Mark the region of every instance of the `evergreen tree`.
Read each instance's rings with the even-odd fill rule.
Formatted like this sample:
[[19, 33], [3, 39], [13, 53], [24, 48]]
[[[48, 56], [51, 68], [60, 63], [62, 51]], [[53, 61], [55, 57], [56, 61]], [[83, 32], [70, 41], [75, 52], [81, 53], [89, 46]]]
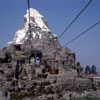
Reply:
[[80, 66], [80, 62], [77, 62], [77, 66]]
[[90, 66], [87, 65], [85, 68], [85, 72], [86, 74], [90, 74], [91, 73]]
[[94, 74], [98, 73], [96, 71], [96, 66], [92, 65], [91, 69], [91, 73]]

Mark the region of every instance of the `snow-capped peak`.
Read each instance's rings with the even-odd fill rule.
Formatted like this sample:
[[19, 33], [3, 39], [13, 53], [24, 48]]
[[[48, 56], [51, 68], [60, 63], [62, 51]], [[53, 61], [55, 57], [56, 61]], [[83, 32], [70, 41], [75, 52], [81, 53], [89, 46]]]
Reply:
[[[27, 14], [24, 16], [27, 20], [28, 23], [29, 21], [29, 10], [30, 10], [30, 17], [33, 18], [34, 18], [34, 20], [37, 25], [38, 26], [44, 31], [50, 31], [48, 28], [48, 27], [45, 20], [44, 21], [44, 17], [36, 10], [32, 8], [29, 8], [31, 9], [27, 10]], [[32, 20], [31, 21], [32, 23]]]
[[[35, 37], [38, 37], [40, 40], [43, 36], [43, 33], [48, 33], [46, 34], [50, 33], [50, 31], [48, 27], [47, 23], [43, 16], [36, 10], [32, 8], [31, 8], [29, 9], [28, 8], [26, 15], [24, 15], [24, 21], [21, 27], [15, 34], [14, 41], [13, 39], [12, 43], [17, 44], [23, 44], [25, 40], [26, 41], [29, 37], [30, 32], [29, 28], [30, 30], [29, 25], [29, 11], [30, 9], [30, 21], [31, 31], [31, 35], [32, 37], [31, 38], [35, 39]], [[53, 33], [52, 35], [55, 37], [56, 37]]]
[[36, 18], [37, 18], [41, 17], [39, 18], [44, 17], [35, 9], [31, 8], [29, 9], [27, 11], [27, 15], [26, 13], [25, 17], [29, 17], [28, 12], [29, 14], [29, 10], [30, 10], [30, 16]]

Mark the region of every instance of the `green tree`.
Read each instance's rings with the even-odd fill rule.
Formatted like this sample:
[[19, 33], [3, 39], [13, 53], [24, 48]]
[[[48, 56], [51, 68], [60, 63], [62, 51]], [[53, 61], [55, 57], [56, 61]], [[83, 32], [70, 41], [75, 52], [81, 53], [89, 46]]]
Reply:
[[85, 72], [86, 74], [90, 74], [91, 72], [90, 66], [87, 65], [85, 68]]
[[78, 60], [77, 65], [78, 66], [80, 66], [80, 62]]
[[91, 73], [94, 74], [98, 73], [96, 71], [96, 66], [92, 65], [91, 69]]

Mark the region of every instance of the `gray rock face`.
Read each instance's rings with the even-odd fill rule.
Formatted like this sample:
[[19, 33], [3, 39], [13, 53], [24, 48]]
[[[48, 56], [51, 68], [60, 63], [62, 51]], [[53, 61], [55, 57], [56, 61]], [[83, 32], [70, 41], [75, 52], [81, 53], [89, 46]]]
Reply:
[[55, 59], [66, 63], [67, 61], [67, 66], [72, 67], [70, 66], [74, 66], [75, 56], [74, 52], [73, 52], [67, 48], [62, 47], [59, 43], [57, 39], [57, 36], [54, 34], [52, 34], [48, 27], [47, 23], [43, 16], [37, 11], [36, 10], [31, 8], [30, 10], [31, 14], [30, 13], [31, 19], [30, 17], [30, 22], [31, 30], [29, 27], [29, 23], [28, 10], [27, 13], [24, 17], [24, 19], [23, 23], [21, 27], [16, 33], [14, 39], [7, 48], [11, 49], [11, 44], [17, 45], [18, 44], [22, 45], [22, 48], [27, 51], [31, 51], [35, 49], [35, 50], [43, 52], [42, 53], [43, 57], [47, 58], [47, 59], [51, 57], [51, 59], [52, 59], [56, 58]]
[[[21, 27], [16, 33], [13, 41], [9, 43], [11, 44], [9, 45], [14, 44], [21, 44], [23, 45], [23, 49], [29, 49], [34, 50], [34, 49], [38, 50], [42, 52], [43, 56], [46, 56], [47, 58], [47, 54], [50, 58], [50, 55], [53, 59], [55, 57], [56, 59], [61, 61], [61, 60], [69, 62], [69, 65], [71, 65], [72, 61], [74, 64], [74, 55], [75, 55], [72, 51], [67, 48], [62, 47], [59, 43], [57, 39], [57, 36], [50, 31], [48, 27], [47, 23], [43, 16], [37, 11], [36, 10], [31, 8], [30, 10], [31, 14], [30, 13], [31, 19], [30, 17], [30, 22], [31, 30], [29, 27], [29, 23], [28, 10], [27, 13], [24, 17], [24, 19], [23, 23]], [[70, 62], [68, 61], [69, 59], [70, 61]], [[9, 48], [11, 48], [10, 46]]]
[[[24, 19], [23, 23], [21, 27], [15, 34], [14, 40], [9, 43], [8, 43], [7, 47], [3, 48], [0, 52], [0, 90], [6, 89], [9, 91], [18, 91], [19, 83], [20, 83], [23, 88], [27, 91], [31, 92], [41, 89], [41, 85], [43, 89], [42, 93], [45, 94], [44, 91], [47, 93], [56, 93], [70, 91], [83, 91], [89, 89], [91, 89], [92, 86], [90, 81], [83, 72], [81, 67], [76, 65], [75, 62], [75, 55], [72, 51], [67, 48], [62, 47], [59, 43], [56, 35], [52, 33], [49, 29], [46, 21], [42, 15], [37, 11], [36, 10], [31, 8], [30, 11], [30, 22], [29, 24], [28, 10], [27, 13], [24, 17]], [[41, 94], [41, 91], [37, 91], [40, 92], [37, 94]], [[40, 98], [44, 98], [43, 96]]]

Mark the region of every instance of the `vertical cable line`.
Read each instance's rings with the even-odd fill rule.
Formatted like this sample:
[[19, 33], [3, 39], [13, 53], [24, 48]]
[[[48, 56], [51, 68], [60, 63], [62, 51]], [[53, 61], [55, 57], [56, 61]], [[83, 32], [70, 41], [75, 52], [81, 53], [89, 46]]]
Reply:
[[29, 19], [29, 24], [30, 22], [30, 1], [28, 0], [28, 7]]
[[64, 45], [64, 47], [74, 41], [78, 38], [84, 34], [97, 25], [100, 24], [100, 21], [99, 21], [87, 29], [77, 36], [70, 41]]
[[29, 47], [31, 52], [32, 50], [32, 46], [33, 48], [32, 43], [32, 35], [31, 26], [30, 21], [31, 23], [30, 16], [30, 0], [28, 0], [28, 13], [29, 21], [28, 26], [29, 28], [29, 32], [28, 37], [29, 35], [28, 41], [30, 46]]
[[67, 27], [58, 37], [59, 40], [62, 36], [72, 25], [78, 18], [83, 12], [84, 10], [85, 12], [85, 10], [89, 5], [92, 1], [93, 0], [90, 0], [87, 4], [78, 14]]
[[29, 22], [28, 27], [29, 25], [30, 37], [31, 35], [31, 30], [30, 19], [30, 1], [28, 0], [28, 12], [29, 18]]

